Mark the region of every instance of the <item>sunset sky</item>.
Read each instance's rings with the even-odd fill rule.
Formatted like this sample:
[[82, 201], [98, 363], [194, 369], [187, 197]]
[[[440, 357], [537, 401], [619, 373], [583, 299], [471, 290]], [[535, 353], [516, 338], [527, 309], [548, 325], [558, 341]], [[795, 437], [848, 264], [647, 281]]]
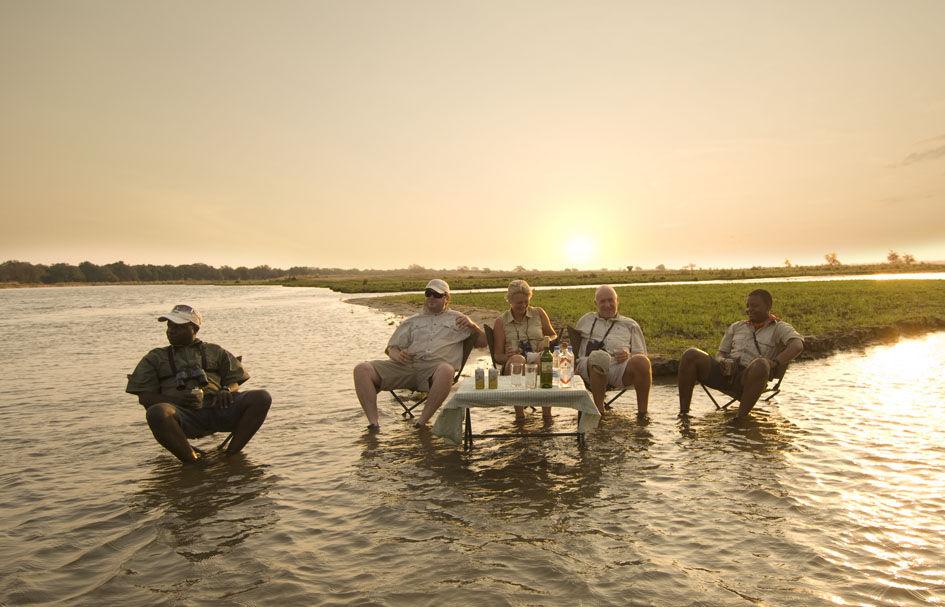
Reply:
[[656, 1], [260, 1], [0, 0], [0, 260], [147, 263], [395, 268], [408, 266], [562, 269], [695, 264], [710, 267], [822, 263], [828, 251], [848, 263], [883, 261], [890, 248], [928, 261], [945, 259], [945, 2], [940, 0]]

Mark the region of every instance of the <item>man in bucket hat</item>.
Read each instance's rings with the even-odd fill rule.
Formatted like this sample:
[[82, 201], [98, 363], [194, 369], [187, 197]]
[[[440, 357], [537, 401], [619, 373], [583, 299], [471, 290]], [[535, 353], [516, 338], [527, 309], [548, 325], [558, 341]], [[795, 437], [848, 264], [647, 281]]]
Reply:
[[423, 311], [404, 320], [390, 338], [385, 353], [390, 358], [359, 363], [354, 370], [354, 384], [359, 401], [372, 429], [379, 429], [377, 393], [382, 390], [406, 388], [429, 393], [421, 414], [414, 425], [419, 428], [426, 424], [443, 402], [449, 393], [455, 371], [462, 362], [462, 342], [473, 333], [477, 334], [477, 346], [486, 346], [485, 334], [482, 329], [466, 315], [448, 308], [450, 298], [449, 285], [441, 279], [433, 279], [426, 285]]
[[167, 323], [166, 335], [170, 345], [152, 350], [142, 358], [128, 379], [126, 392], [137, 395], [140, 404], [146, 408], [146, 420], [156, 440], [183, 463], [197, 462], [198, 452], [188, 443], [188, 438], [196, 438], [216, 432], [233, 432], [225, 451], [226, 455], [240, 451], [264, 422], [271, 404], [271, 396], [264, 390], [239, 391], [239, 386], [249, 378], [239, 359], [218, 345], [203, 342], [196, 337], [202, 323], [201, 315], [189, 305], [176, 305], [170, 313], [160, 316], [157, 320]]

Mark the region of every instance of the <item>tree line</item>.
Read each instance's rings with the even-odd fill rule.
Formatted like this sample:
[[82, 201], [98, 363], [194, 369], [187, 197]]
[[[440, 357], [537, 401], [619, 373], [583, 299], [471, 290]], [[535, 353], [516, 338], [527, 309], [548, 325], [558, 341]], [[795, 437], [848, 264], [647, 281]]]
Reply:
[[343, 274], [358, 273], [355, 269], [295, 267], [286, 270], [263, 265], [250, 268], [243, 266], [234, 268], [227, 266], [215, 267], [201, 263], [179, 265], [129, 264], [121, 261], [100, 265], [85, 261], [77, 265], [62, 263], [48, 265], [11, 260], [0, 263], [0, 283], [38, 284], [90, 283], [205, 281], [253, 281], [277, 279], [289, 276], [324, 274]]

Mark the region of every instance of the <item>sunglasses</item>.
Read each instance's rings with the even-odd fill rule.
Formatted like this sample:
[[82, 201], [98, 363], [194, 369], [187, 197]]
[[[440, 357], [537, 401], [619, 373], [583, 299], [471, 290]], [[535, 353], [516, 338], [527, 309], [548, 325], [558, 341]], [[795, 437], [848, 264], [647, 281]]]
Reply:
[[440, 293], [432, 289], [426, 289], [425, 292], [425, 296], [428, 297], [433, 297], [437, 299], [439, 299], [444, 297], [447, 295], [444, 293]]

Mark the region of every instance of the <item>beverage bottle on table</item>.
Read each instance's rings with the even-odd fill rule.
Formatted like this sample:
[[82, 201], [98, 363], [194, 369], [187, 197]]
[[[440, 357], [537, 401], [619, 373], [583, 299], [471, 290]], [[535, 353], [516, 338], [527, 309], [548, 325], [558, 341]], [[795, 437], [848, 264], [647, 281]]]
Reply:
[[559, 372], [560, 350], [559, 346], [555, 346], [552, 353], [552, 385], [557, 386], [559, 382]]
[[574, 359], [572, 350], [569, 346], [566, 350], [562, 351], [559, 357], [559, 384], [561, 388], [570, 388], [574, 372]]
[[539, 361], [539, 378], [540, 388], [549, 389], [552, 387], [553, 369], [553, 357], [550, 349], [546, 347], [542, 352]]

